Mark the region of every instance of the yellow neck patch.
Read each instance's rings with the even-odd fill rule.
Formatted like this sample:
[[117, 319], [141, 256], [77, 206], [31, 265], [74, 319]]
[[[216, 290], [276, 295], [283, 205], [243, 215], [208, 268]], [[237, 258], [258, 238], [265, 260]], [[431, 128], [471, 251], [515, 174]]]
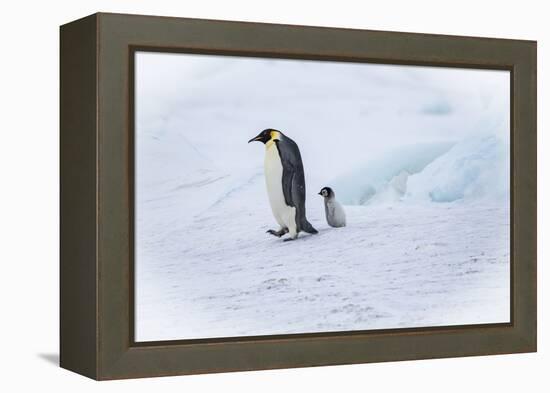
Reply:
[[270, 148], [275, 142], [275, 140], [280, 140], [281, 134], [280, 136], [280, 132], [276, 131], [270, 131], [270, 135], [271, 139], [266, 143], [266, 148]]

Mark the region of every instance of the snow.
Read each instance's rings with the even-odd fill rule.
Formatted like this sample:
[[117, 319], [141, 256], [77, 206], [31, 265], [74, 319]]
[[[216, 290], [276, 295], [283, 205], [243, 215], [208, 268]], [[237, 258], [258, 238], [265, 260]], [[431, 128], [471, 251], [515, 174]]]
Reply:
[[[505, 322], [509, 322], [510, 288], [509, 140], [509, 73], [505, 72], [249, 59], [183, 55], [139, 54], [136, 63], [136, 242], [135, 321], [137, 341], [147, 341]], [[280, 128], [300, 145], [306, 177], [308, 219], [319, 231], [318, 235], [301, 234], [296, 241], [286, 242], [265, 233], [269, 229], [278, 229], [267, 199], [263, 170], [264, 146], [245, 142], [266, 127]], [[323, 199], [316, 193], [324, 186], [332, 186], [347, 215], [347, 227], [331, 229], [325, 221]]]
[[510, 182], [509, 173], [510, 164], [509, 155], [510, 147], [508, 142], [495, 135], [483, 135], [468, 138], [455, 144], [447, 143], [428, 145], [409, 146], [392, 152], [380, 159], [371, 161], [349, 173], [333, 179], [331, 183], [338, 192], [338, 196], [345, 204], [358, 205], [414, 201], [445, 202], [480, 200], [488, 199], [503, 202], [508, 199]]
[[[148, 181], [145, 169], [137, 193], [136, 336], [138, 341], [145, 341], [315, 332], [505, 322], [509, 321], [509, 211], [507, 198], [487, 198], [485, 182], [478, 180], [491, 171], [506, 179], [506, 166], [499, 172], [490, 163], [500, 164], [494, 156], [503, 147], [492, 137], [482, 137], [455, 145], [428, 163], [411, 175], [402, 168], [366, 205], [346, 205], [347, 228], [330, 228], [325, 221], [323, 202], [316, 189], [307, 189], [307, 217], [319, 231], [318, 235], [301, 234], [295, 242], [284, 242], [265, 233], [269, 229], [279, 229], [270, 211], [262, 168], [253, 166], [250, 170], [231, 174], [217, 169], [207, 160], [201, 160], [193, 148], [181, 143], [175, 158], [162, 148], [156, 156], [153, 147], [148, 150], [161, 170], [170, 162], [181, 168], [181, 175]], [[435, 203], [434, 199], [406, 197], [407, 193], [424, 196], [430, 194], [423, 185], [426, 178], [433, 189], [443, 188], [446, 179], [454, 179], [468, 191], [460, 193], [454, 202]], [[402, 155], [416, 161], [420, 153], [433, 151], [420, 145], [417, 154]], [[473, 172], [471, 168], [480, 168], [478, 177], [464, 175]], [[406, 159], [401, 159], [407, 169], [414, 171]], [[453, 176], [441, 174], [443, 170], [452, 171]], [[249, 147], [263, 150], [263, 145]]]
[[452, 143], [444, 142], [445, 143], [424, 144], [408, 146], [394, 149], [386, 155], [378, 159], [369, 161], [350, 171], [333, 179], [330, 183], [337, 192], [337, 196], [344, 204], [361, 205], [371, 202], [371, 198], [379, 202], [397, 200], [403, 195], [406, 189], [406, 182], [409, 174], [417, 173], [421, 171], [432, 161], [446, 152], [452, 147]]
[[439, 157], [431, 163], [420, 173], [414, 175], [409, 178], [407, 190], [407, 197], [418, 199], [430, 200], [434, 202], [450, 202], [458, 200], [468, 200], [493, 199], [504, 201], [509, 197], [509, 173], [510, 163], [509, 156], [510, 146], [495, 135], [487, 135], [469, 139], [457, 144], [447, 153]]
[[[321, 197], [308, 194], [308, 218], [319, 231], [318, 235], [301, 234], [295, 242], [284, 242], [265, 233], [266, 229], [277, 228], [267, 203], [243, 204], [244, 200], [266, 200], [262, 175], [254, 175], [240, 188], [193, 217], [192, 223], [186, 225], [183, 210], [181, 221], [172, 209], [169, 221], [156, 209], [151, 209], [146, 219], [148, 230], [140, 232], [137, 271], [137, 339], [141, 341], [372, 329], [503, 322], [509, 321], [509, 212], [506, 206], [458, 204], [347, 206], [348, 226], [343, 228], [331, 228], [325, 223]], [[186, 199], [181, 194], [172, 197]]]

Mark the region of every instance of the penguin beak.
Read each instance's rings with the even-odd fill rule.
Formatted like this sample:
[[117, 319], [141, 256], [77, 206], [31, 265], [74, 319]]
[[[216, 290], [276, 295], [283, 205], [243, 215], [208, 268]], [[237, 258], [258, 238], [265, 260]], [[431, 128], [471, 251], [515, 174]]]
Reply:
[[319, 191], [318, 195], [322, 195], [321, 191], [320, 193]]
[[259, 135], [249, 140], [248, 143], [250, 143], [254, 141], [259, 141], [261, 140], [261, 136]]

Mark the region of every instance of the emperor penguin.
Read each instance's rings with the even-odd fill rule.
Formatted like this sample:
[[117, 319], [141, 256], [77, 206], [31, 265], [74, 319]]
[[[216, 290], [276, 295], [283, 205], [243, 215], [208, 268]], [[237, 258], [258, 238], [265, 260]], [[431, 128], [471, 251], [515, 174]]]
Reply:
[[288, 232], [289, 236], [285, 241], [297, 239], [300, 230], [314, 235], [319, 232], [307, 221], [305, 205], [306, 193], [304, 170], [299, 148], [295, 142], [280, 131], [273, 129], [266, 129], [247, 142], [259, 141], [265, 144], [264, 172], [268, 196], [274, 218], [280, 226], [279, 230], [268, 229], [267, 233], [280, 237]]
[[327, 222], [330, 226], [335, 227], [342, 227], [346, 226], [346, 217], [345, 212], [343, 208], [340, 204], [335, 198], [335, 194], [331, 187], [323, 187], [319, 193], [324, 199], [325, 210]]

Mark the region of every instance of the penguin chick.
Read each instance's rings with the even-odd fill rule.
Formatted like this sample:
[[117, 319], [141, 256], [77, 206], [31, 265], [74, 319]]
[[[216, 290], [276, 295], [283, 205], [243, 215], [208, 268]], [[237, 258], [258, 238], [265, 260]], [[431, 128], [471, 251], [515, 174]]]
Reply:
[[345, 212], [342, 206], [335, 198], [335, 194], [333, 190], [329, 187], [324, 187], [318, 194], [324, 197], [325, 210], [327, 222], [330, 226], [335, 227], [342, 227], [346, 226], [346, 219]]

